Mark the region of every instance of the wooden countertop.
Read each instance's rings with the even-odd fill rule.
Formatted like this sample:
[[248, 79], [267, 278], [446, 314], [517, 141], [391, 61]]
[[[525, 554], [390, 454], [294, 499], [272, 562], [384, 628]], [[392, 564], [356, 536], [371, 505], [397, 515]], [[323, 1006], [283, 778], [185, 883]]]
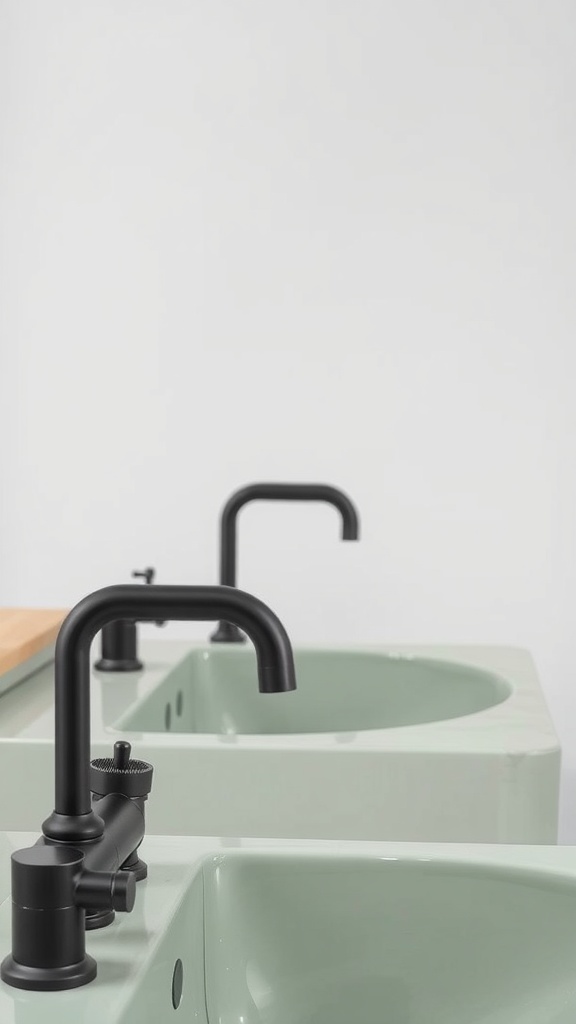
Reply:
[[67, 613], [66, 609], [53, 609], [0, 608], [0, 676], [9, 671], [50, 645], [55, 641], [60, 626]]

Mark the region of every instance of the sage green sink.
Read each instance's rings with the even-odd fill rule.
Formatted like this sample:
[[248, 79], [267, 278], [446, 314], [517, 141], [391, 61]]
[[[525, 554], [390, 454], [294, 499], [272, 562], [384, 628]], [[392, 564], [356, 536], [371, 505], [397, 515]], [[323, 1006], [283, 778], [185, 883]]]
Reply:
[[[568, 848], [400, 846], [395, 844], [273, 843], [156, 837], [144, 842], [150, 878], [139, 886], [134, 913], [118, 916], [110, 927], [87, 934], [87, 949], [99, 963], [97, 980], [84, 988], [62, 993], [27, 993], [0, 984], [0, 1021], [9, 1024], [163, 1024], [172, 1020], [202, 1024], [573, 1024], [576, 1017], [576, 850]], [[7, 849], [29, 844], [31, 836], [3, 836], [2, 895], [7, 896]], [[0, 906], [0, 955], [10, 951], [10, 913], [8, 899]]]
[[268, 1024], [374, 1024], [379, 1021], [418, 1024], [510, 1024], [573, 1021], [576, 1011], [574, 952], [576, 937], [576, 888], [571, 880], [549, 879], [532, 872], [421, 860], [387, 860], [383, 850], [383, 858], [304, 856], [237, 855], [212, 861], [204, 866], [205, 906], [205, 961], [208, 1020]]
[[[156, 640], [140, 644], [145, 670], [135, 673], [93, 673], [91, 684], [92, 752], [95, 757], [109, 756], [115, 739], [128, 739], [136, 756], [152, 762], [156, 770], [153, 790], [147, 805], [148, 831], [160, 834], [250, 835], [263, 837], [468, 842], [555, 843], [557, 836], [560, 751], [532, 660], [524, 650], [490, 647], [416, 647], [295, 650], [298, 689], [293, 693], [259, 694], [253, 648]], [[53, 667], [49, 665], [34, 671], [0, 696], [0, 779], [19, 778], [19, 787], [0, 786], [0, 824], [9, 829], [36, 829], [53, 807]]]
[[381, 652], [309, 650], [297, 650], [295, 657], [298, 689], [275, 700], [273, 695], [262, 696], [258, 690], [256, 660], [253, 648], [235, 646], [192, 650], [155, 690], [119, 720], [118, 727], [136, 732], [166, 731], [228, 735], [275, 734], [342, 733], [394, 728], [447, 720], [478, 713], [503, 702], [512, 692], [510, 684], [496, 674], [470, 666], [419, 657], [391, 657]]

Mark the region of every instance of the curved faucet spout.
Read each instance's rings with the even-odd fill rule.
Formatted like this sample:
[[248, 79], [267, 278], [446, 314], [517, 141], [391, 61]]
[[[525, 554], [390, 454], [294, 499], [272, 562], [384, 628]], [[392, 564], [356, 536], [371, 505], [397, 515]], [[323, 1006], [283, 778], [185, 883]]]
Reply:
[[89, 650], [95, 634], [110, 621], [129, 618], [142, 621], [156, 620], [209, 621], [223, 618], [243, 628], [256, 647], [260, 691], [266, 693], [290, 691], [296, 688], [292, 646], [283, 625], [269, 607], [251, 595], [234, 588], [214, 586], [162, 586], [116, 585], [99, 590], [86, 597], [73, 608], [62, 625], [57, 639], [55, 657], [55, 812], [44, 824], [44, 834], [55, 839], [74, 838], [79, 830], [87, 839], [101, 834], [101, 823], [92, 810], [89, 780], [90, 764], [90, 691]]
[[360, 530], [358, 513], [350, 498], [342, 491], [335, 487], [323, 484], [269, 483], [256, 483], [237, 490], [230, 496], [221, 513], [221, 541], [220, 584], [227, 586], [236, 586], [236, 524], [237, 516], [241, 508], [248, 503], [257, 500], [298, 501], [319, 501], [331, 504], [339, 511], [342, 519], [342, 540], [358, 540]]
[[[341, 515], [342, 523], [342, 540], [358, 540], [360, 531], [358, 512], [350, 498], [341, 490], [331, 485], [308, 483], [257, 483], [240, 488], [230, 496], [221, 513], [220, 530], [220, 585], [236, 587], [237, 551], [237, 516], [242, 507], [248, 503], [257, 500], [300, 501], [321, 501], [333, 505]], [[217, 629], [210, 638], [213, 642], [242, 642], [244, 638], [241, 632], [231, 622], [221, 621]]]

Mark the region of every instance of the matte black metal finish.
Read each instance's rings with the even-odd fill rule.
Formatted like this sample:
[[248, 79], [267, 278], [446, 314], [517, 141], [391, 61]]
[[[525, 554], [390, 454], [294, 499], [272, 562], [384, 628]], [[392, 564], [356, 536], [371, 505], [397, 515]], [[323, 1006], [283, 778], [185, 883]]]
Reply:
[[[93, 805], [104, 825], [103, 841], [92, 842], [81, 847], [84, 853], [84, 868], [96, 871], [119, 871], [126, 861], [139, 846], [143, 839], [145, 831], [144, 800], [131, 798], [118, 791], [95, 800]], [[45, 835], [41, 841], [48, 840]]]
[[90, 724], [89, 650], [95, 633], [110, 621], [136, 619], [212, 620], [222, 615], [245, 628], [256, 646], [260, 689], [265, 693], [289, 691], [296, 687], [292, 649], [283, 625], [266, 605], [244, 592], [224, 587], [147, 586], [111, 586], [93, 593], [73, 608], [60, 628], [55, 650], [56, 786], [55, 810], [43, 824], [43, 835], [35, 846], [12, 854], [13, 950], [0, 966], [0, 977], [14, 987], [42, 991], [68, 989], [86, 984], [96, 976], [96, 962], [85, 953], [85, 928], [101, 927], [113, 920], [115, 911], [129, 912], [134, 904], [136, 882], [147, 873], [137, 853], [145, 832], [144, 807], [152, 782], [152, 766], [131, 758], [130, 743], [117, 741], [112, 757], [89, 762]]
[[121, 619], [108, 623], [103, 627], [101, 635], [101, 656], [94, 666], [98, 671], [111, 672], [128, 672], [139, 671], [143, 670], [143, 665], [137, 654], [137, 630], [136, 621]]
[[[87, 930], [105, 927], [114, 920], [116, 910], [130, 911], [134, 903], [136, 882], [147, 876], [147, 865], [138, 859], [138, 848], [144, 836], [145, 829], [144, 806], [146, 795], [136, 799], [128, 793], [128, 775], [116, 778], [116, 792], [111, 791], [103, 797], [93, 794], [93, 807], [104, 822], [104, 838], [86, 845], [85, 866], [91, 880], [85, 884], [87, 893], [89, 885], [94, 898], [86, 897], [86, 912], [85, 926]], [[148, 770], [151, 784], [152, 767], [143, 762]], [[110, 898], [102, 900], [107, 893]]]
[[12, 853], [12, 953], [3, 960], [0, 970], [1, 979], [17, 988], [46, 991], [74, 988], [93, 980], [97, 970], [95, 961], [86, 955], [84, 922], [85, 906], [75, 891], [82, 871], [84, 856], [80, 850], [65, 846], [37, 845]]
[[[122, 619], [109, 622], [103, 627], [101, 635], [101, 656], [94, 666], [96, 670], [106, 672], [127, 672], [142, 671], [144, 666], [138, 656], [137, 647], [138, 639], [136, 621], [129, 619]], [[136, 570], [132, 572], [132, 578], [142, 578], [147, 586], [153, 584], [156, 572], [153, 567], [148, 567], [141, 571]], [[156, 625], [163, 625], [163, 622], [157, 622]]]
[[[237, 549], [237, 532], [236, 523], [238, 514], [241, 508], [248, 503], [257, 500], [296, 501], [322, 501], [333, 505], [340, 513], [342, 521], [342, 540], [358, 540], [360, 530], [358, 513], [351, 499], [338, 488], [323, 484], [267, 483], [256, 483], [237, 490], [230, 496], [221, 513], [220, 530], [220, 584], [236, 587]], [[244, 642], [245, 638], [240, 630], [231, 622], [221, 621], [210, 638], [212, 642], [231, 643]]]
[[82, 905], [99, 910], [130, 912], [134, 907], [136, 895], [136, 880], [131, 873], [123, 871], [110, 872], [102, 871], [91, 871], [87, 869], [82, 871], [76, 887], [76, 897]]
[[44, 834], [56, 840], [75, 841], [100, 835], [102, 830], [91, 808], [89, 751], [90, 737], [89, 692], [89, 648], [95, 634], [108, 621], [124, 617], [145, 620], [160, 618], [181, 621], [209, 621], [222, 617], [242, 627], [256, 647], [260, 692], [267, 693], [293, 690], [296, 686], [292, 648], [283, 625], [270, 608], [253, 596], [235, 588], [212, 586], [156, 586], [118, 585], [104, 588], [86, 597], [73, 608], [62, 624], [56, 643], [55, 666], [55, 811], [44, 827]]
[[[76, 987], [85, 984], [96, 976], [96, 962], [85, 954], [85, 914], [87, 909], [96, 908], [113, 920], [115, 910], [127, 912], [132, 910], [135, 902], [136, 880], [130, 873], [115, 869], [97, 870], [89, 867], [91, 850], [74, 848], [66, 844], [55, 845], [42, 838], [35, 846], [15, 852], [12, 856], [12, 954], [3, 961], [0, 972], [3, 980], [16, 987], [39, 990], [58, 990]], [[99, 842], [95, 845], [101, 855], [105, 844]]]
[[[131, 867], [145, 833], [144, 810], [145, 796], [133, 798], [123, 794], [122, 788], [134, 762], [129, 761], [124, 769], [116, 769], [116, 791], [97, 799], [98, 814], [103, 826], [103, 835], [89, 842], [56, 842], [43, 835], [34, 847], [17, 851], [12, 855], [12, 954], [1, 963], [0, 974], [4, 981], [16, 987], [38, 990], [58, 990], [80, 986], [92, 980], [96, 974], [96, 964], [85, 952], [84, 931], [89, 928], [103, 927], [113, 920], [116, 911], [130, 912], [134, 907], [137, 881], [141, 876]], [[151, 777], [151, 766], [138, 761]]]
[[98, 797], [119, 792], [119, 780], [121, 780], [121, 791], [130, 798], [139, 797], [145, 798], [151, 792], [153, 770], [151, 765], [143, 761], [130, 758], [131, 746], [127, 741], [117, 741], [114, 745], [114, 753], [113, 758], [99, 758], [91, 761], [90, 787], [92, 793]]

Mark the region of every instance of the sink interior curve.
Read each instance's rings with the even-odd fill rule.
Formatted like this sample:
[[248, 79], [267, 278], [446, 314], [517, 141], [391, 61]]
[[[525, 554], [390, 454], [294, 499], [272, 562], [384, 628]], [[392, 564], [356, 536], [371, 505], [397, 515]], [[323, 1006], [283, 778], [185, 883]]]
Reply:
[[291, 734], [357, 731], [398, 727], [451, 719], [479, 712], [505, 701], [512, 690], [503, 679], [488, 671], [447, 661], [358, 651], [296, 650], [295, 655], [298, 688], [295, 692], [279, 695], [258, 693], [255, 653], [251, 648], [191, 651], [144, 700], [124, 714], [118, 727], [137, 732], [171, 731], [185, 733], [232, 734]]

